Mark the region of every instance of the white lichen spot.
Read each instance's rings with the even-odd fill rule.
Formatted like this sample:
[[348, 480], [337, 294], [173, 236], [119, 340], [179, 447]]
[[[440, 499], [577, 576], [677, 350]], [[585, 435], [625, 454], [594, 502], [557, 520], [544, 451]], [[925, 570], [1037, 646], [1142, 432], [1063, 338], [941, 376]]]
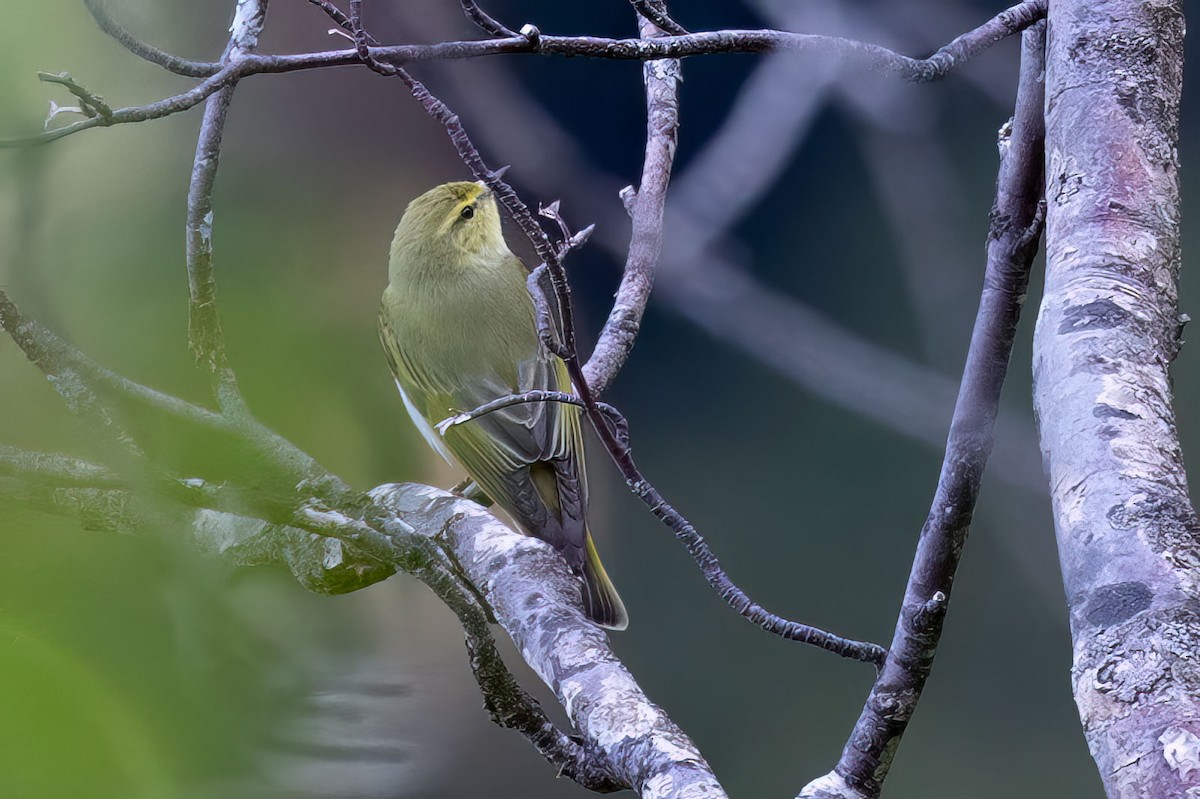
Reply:
[[323, 568], [327, 570], [331, 570], [341, 566], [344, 562], [344, 549], [341, 540], [330, 538], [324, 538], [324, 553], [322, 561]]
[[229, 30], [239, 52], [244, 52], [257, 46], [258, 32], [263, 11], [260, 0], [239, 0]]
[[[586, 691], [587, 685], [586, 681], [575, 678], [569, 678], [562, 681], [557, 690], [562, 705], [569, 718], [576, 720], [575, 700]], [[535, 669], [546, 683], [550, 685], [550, 680], [540, 672], [535, 663]]]
[[701, 755], [686, 738], [681, 740], [676, 736], [659, 736], [654, 742], [654, 747], [660, 759], [673, 762], [693, 761], [701, 759]]
[[476, 562], [493, 562], [510, 558], [519, 552], [544, 546], [540, 540], [520, 534], [497, 522], [496, 524], [488, 524], [481, 527], [472, 538], [472, 559]]
[[848, 785], [842, 777], [835, 772], [830, 772], [811, 781], [799, 794], [798, 799], [803, 799], [807, 797], [822, 795], [828, 795], [849, 797], [861, 795]]
[[598, 663], [609, 658], [611, 652], [597, 641], [595, 635], [588, 631], [577, 629], [558, 636], [555, 645], [558, 661], [563, 671], [574, 671], [588, 665]]
[[605, 750], [611, 750], [626, 740], [644, 738], [652, 734], [662, 719], [662, 714], [632, 683], [628, 676], [617, 669], [604, 675], [593, 689], [594, 695], [602, 700], [590, 715], [588, 729], [594, 740]]
[[1192, 773], [1200, 771], [1200, 738], [1191, 731], [1180, 727], [1170, 727], [1159, 737], [1158, 741], [1163, 747], [1163, 754], [1169, 767], [1178, 772], [1180, 779], [1187, 781]]

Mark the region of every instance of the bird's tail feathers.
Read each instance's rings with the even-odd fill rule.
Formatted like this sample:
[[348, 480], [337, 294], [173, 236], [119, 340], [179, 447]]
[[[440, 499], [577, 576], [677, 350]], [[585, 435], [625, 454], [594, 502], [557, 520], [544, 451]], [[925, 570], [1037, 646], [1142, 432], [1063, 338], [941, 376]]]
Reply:
[[586, 614], [594, 621], [604, 627], [615, 630], [625, 630], [628, 625], [628, 614], [622, 601], [600, 560], [590, 533], [586, 536], [586, 559], [583, 570], [583, 580], [584, 584], [583, 599]]

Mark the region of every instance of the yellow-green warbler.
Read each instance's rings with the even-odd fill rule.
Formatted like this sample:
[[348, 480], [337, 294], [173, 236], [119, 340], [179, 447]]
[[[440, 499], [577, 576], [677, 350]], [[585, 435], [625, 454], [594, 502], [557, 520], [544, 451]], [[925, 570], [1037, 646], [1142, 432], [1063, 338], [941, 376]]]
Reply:
[[526, 288], [527, 271], [504, 241], [498, 207], [490, 191], [480, 183], [458, 182], [437, 186], [411, 202], [397, 227], [390, 251], [389, 284], [383, 296], [379, 333], [397, 385], [410, 416], [429, 444], [451, 464], [457, 463], [525, 533], [550, 542], [582, 580], [584, 607], [590, 618], [607, 627], [620, 630], [627, 626], [627, 613], [598, 556], [586, 523], [588, 497], [579, 408], [552, 402], [521, 403], [439, 432], [434, 426], [446, 418], [504, 396], [534, 390], [571, 391], [566, 364], [546, 349], [537, 335], [534, 307]]

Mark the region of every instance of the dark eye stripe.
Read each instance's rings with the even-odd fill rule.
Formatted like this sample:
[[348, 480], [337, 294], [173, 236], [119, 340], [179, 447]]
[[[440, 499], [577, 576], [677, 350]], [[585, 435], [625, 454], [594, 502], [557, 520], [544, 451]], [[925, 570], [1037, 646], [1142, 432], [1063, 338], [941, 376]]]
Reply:
[[462, 218], [467, 219], [473, 218], [475, 210], [473, 205], [467, 205], [462, 209], [461, 214]]

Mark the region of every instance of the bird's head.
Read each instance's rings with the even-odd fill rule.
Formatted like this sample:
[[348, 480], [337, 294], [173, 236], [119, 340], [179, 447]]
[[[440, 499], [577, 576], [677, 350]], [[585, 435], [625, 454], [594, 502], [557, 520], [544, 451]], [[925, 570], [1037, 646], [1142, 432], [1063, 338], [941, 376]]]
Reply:
[[481, 263], [493, 263], [508, 251], [502, 233], [499, 211], [491, 191], [480, 182], [453, 182], [436, 186], [413, 200], [407, 208], [397, 228], [392, 247], [392, 259], [417, 264], [424, 270], [433, 267], [444, 269], [471, 268]]

